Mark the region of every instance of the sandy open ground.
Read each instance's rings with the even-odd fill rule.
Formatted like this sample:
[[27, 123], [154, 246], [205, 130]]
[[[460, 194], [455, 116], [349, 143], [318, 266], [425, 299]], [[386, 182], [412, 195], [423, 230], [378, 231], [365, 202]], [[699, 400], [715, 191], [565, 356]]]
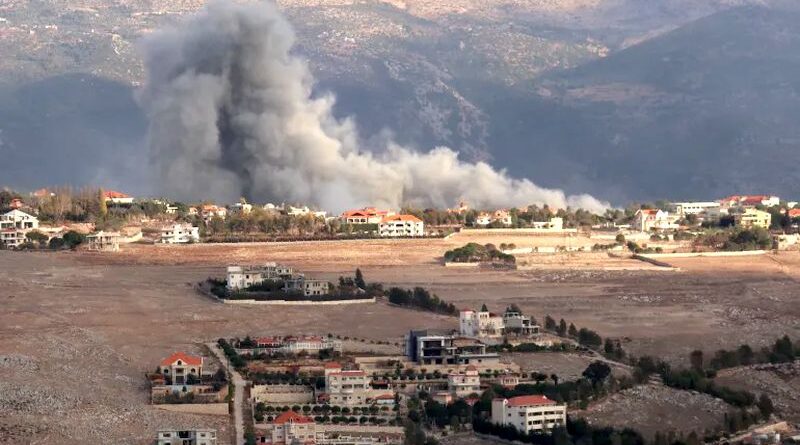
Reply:
[[126, 246], [120, 254], [0, 252], [0, 386], [0, 435], [0, 443], [150, 443], [157, 428], [215, 426], [226, 444], [230, 427], [221, 417], [156, 411], [148, 406], [143, 373], [154, 368], [159, 360], [175, 350], [199, 351], [197, 344], [223, 336], [292, 333], [332, 333], [396, 342], [411, 328], [456, 328], [457, 319], [377, 304], [353, 306], [299, 307], [240, 307], [220, 304], [196, 293], [191, 285], [209, 276], [222, 276], [228, 263], [286, 262], [315, 276], [333, 279], [360, 266], [368, 280], [403, 286], [425, 286], [460, 307], [479, 307], [483, 302], [496, 312], [513, 303], [541, 321], [546, 313], [598, 331], [601, 335], [623, 338], [626, 349], [635, 354], [651, 354], [680, 362], [696, 347], [709, 351], [746, 342], [756, 347], [772, 342], [779, 334], [800, 335], [800, 286], [797, 275], [800, 253], [731, 259], [675, 259], [682, 272], [604, 271], [602, 257], [592, 260], [589, 267], [571, 267], [524, 271], [444, 268], [438, 259], [445, 250], [464, 241], [442, 240], [362, 241], [242, 245]]

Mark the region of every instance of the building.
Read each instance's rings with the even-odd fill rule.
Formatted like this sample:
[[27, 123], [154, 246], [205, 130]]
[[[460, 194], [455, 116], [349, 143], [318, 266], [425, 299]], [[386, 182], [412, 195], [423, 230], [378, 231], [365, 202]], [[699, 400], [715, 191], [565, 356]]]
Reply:
[[189, 384], [190, 379], [195, 379], [199, 382], [203, 372], [204, 361], [203, 357], [190, 355], [182, 352], [177, 352], [162, 360], [158, 368], [158, 372], [170, 381], [174, 385], [178, 385]]
[[632, 229], [644, 232], [648, 232], [656, 230], [662, 230], [677, 229], [679, 226], [675, 224], [676, 218], [670, 217], [669, 213], [659, 209], [640, 209], [635, 214], [633, 223], [631, 225]]
[[512, 426], [523, 433], [537, 433], [551, 430], [556, 426], [566, 426], [566, 405], [558, 403], [543, 396], [532, 395], [515, 397], [509, 399], [499, 398], [492, 401], [491, 417], [493, 423], [508, 426]]
[[505, 332], [505, 325], [502, 316], [486, 311], [461, 310], [459, 316], [459, 330], [461, 335], [469, 337], [501, 337]]
[[251, 213], [253, 208], [251, 204], [244, 202], [238, 202], [230, 206], [230, 211], [235, 214], [246, 215]]
[[379, 235], [382, 237], [417, 237], [424, 236], [424, 224], [422, 220], [413, 215], [393, 215], [384, 217], [379, 224]]
[[503, 321], [506, 333], [516, 333], [522, 335], [535, 335], [540, 333], [540, 326], [534, 324], [531, 318], [509, 308], [505, 312], [503, 315]]
[[466, 370], [448, 374], [448, 390], [454, 397], [459, 398], [466, 397], [473, 394], [480, 394], [480, 377], [477, 369], [473, 366], [468, 366]]
[[212, 429], [198, 429], [196, 430], [161, 430], [158, 432], [157, 445], [217, 445], [217, 437], [216, 430]]
[[[283, 353], [297, 354], [303, 352], [310, 354], [315, 354], [325, 350], [332, 350], [338, 352], [342, 352], [342, 342], [331, 337], [311, 336], [289, 336], [285, 337], [261, 337], [254, 339], [256, 345], [251, 352], [258, 353], [264, 353], [268, 354]], [[251, 351], [244, 350], [244, 354], [250, 353]]]
[[119, 205], [124, 206], [129, 206], [133, 204], [134, 199], [132, 196], [116, 191], [104, 191], [103, 194], [104, 199], [107, 204]]
[[534, 221], [530, 224], [532, 224], [532, 228], [537, 229], [544, 229], [548, 230], [559, 231], [563, 230], [563, 218], [559, 217], [552, 217], [546, 222]]
[[175, 224], [161, 229], [160, 242], [164, 244], [181, 244], [199, 242], [200, 238], [199, 233], [199, 228], [188, 224]]
[[317, 437], [316, 424], [312, 418], [301, 415], [293, 411], [286, 411], [275, 418], [268, 426], [266, 431], [258, 436], [256, 442], [274, 445], [292, 445], [297, 444], [304, 445], [317, 443]]
[[14, 209], [0, 216], [0, 243], [3, 247], [10, 248], [16, 248], [28, 241], [26, 236], [29, 232], [39, 229], [39, 223], [38, 218], [17, 209]]
[[301, 292], [303, 296], [315, 296], [328, 295], [330, 292], [330, 284], [327, 280], [312, 279], [308, 279], [302, 276], [284, 281], [284, 290], [290, 292]]
[[343, 213], [341, 219], [348, 224], [380, 224], [383, 219], [388, 216], [393, 216], [395, 213], [389, 210], [380, 210], [373, 207], [366, 207], [366, 208], [355, 210], [350, 210]]
[[93, 251], [108, 252], [118, 252], [120, 249], [119, 245], [122, 237], [119, 232], [109, 232], [101, 231], [89, 235], [86, 237], [88, 249]]
[[325, 392], [331, 405], [364, 405], [370, 403], [374, 395], [370, 385], [371, 378], [363, 370], [343, 370], [340, 364], [336, 363], [330, 363], [325, 366], [324, 374], [325, 380]]
[[499, 354], [486, 353], [486, 345], [476, 339], [454, 336], [449, 334], [436, 332], [432, 330], [412, 331], [405, 337], [405, 354], [410, 360], [422, 365], [462, 365], [491, 366], [499, 363]]
[[710, 220], [719, 220], [721, 213], [721, 206], [720, 202], [712, 202], [682, 202], [674, 203], [675, 211], [677, 216], [684, 219], [690, 215], [695, 215], [700, 218]]
[[215, 217], [220, 218], [224, 220], [227, 216], [227, 210], [225, 207], [221, 207], [214, 205], [207, 204], [202, 206], [199, 210], [199, 213], [202, 218], [207, 221]]
[[253, 285], [262, 283], [267, 280], [285, 280], [293, 278], [294, 272], [292, 267], [282, 265], [272, 262], [261, 266], [229, 266], [227, 269], [227, 285], [228, 289], [233, 290], [245, 289]]
[[771, 224], [771, 215], [769, 212], [763, 211], [753, 208], [747, 208], [744, 212], [736, 214], [734, 218], [737, 227], [749, 229], [749, 228], [758, 227], [768, 229]]
[[800, 218], [800, 209], [796, 208], [792, 208], [794, 209], [789, 209], [787, 212], [787, 214], [790, 219], [793, 219]]
[[780, 205], [780, 199], [778, 196], [764, 195], [734, 195], [721, 199], [719, 202], [723, 212], [727, 211], [730, 209], [745, 207], [753, 207], [758, 206], [771, 207]]
[[481, 226], [485, 226], [493, 223], [497, 223], [506, 226], [512, 226], [512, 219], [509, 211], [504, 209], [500, 209], [495, 211], [492, 213], [481, 212], [476, 216], [475, 225]]

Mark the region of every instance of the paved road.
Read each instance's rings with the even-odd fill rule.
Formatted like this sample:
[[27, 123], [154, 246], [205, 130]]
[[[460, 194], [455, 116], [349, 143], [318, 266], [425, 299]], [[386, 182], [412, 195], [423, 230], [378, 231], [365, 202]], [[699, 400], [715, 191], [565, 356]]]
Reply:
[[233, 400], [234, 416], [234, 427], [236, 438], [234, 444], [239, 445], [245, 444], [245, 433], [243, 412], [244, 392], [246, 382], [242, 377], [230, 364], [226, 356], [216, 343], [206, 343], [210, 349], [217, 357], [228, 372], [234, 385], [234, 396]]

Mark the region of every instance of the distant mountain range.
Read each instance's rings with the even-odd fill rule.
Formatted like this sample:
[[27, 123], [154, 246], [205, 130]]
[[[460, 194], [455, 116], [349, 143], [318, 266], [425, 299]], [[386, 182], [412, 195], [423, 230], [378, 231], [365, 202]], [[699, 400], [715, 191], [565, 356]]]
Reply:
[[[337, 115], [355, 117], [364, 139], [383, 137], [388, 130], [397, 141], [425, 150], [437, 145], [451, 146], [469, 159], [488, 159], [516, 175], [571, 192], [588, 192], [616, 203], [659, 198], [707, 198], [738, 192], [797, 194], [800, 133], [795, 123], [800, 115], [800, 13], [790, 2], [658, 0], [552, 0], [548, 2], [455, 0], [451, 1], [404, 1], [290, 0], [279, 2], [298, 30], [298, 52], [308, 57], [319, 82], [316, 89], [337, 94]], [[0, 152], [0, 184], [30, 189], [45, 184], [90, 183], [150, 194], [147, 184], [146, 122], [132, 97], [135, 86], [143, 80], [134, 42], [145, 32], [199, 8], [201, 2], [66, 0], [50, 2], [13, 0], [0, 5]]]

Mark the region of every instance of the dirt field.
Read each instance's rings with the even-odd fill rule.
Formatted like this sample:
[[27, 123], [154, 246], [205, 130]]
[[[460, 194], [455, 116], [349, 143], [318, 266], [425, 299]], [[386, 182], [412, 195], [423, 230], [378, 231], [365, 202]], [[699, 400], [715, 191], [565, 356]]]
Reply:
[[756, 394], [765, 393], [769, 396], [786, 421], [800, 422], [800, 360], [793, 363], [788, 363], [772, 365], [768, 364], [733, 368], [720, 371], [716, 380], [720, 383], [729, 386], [750, 391]]
[[[503, 354], [503, 357], [519, 365], [524, 372], [537, 372], [547, 375], [556, 374], [562, 381], [575, 380], [581, 377], [583, 372], [595, 359], [587, 355], [545, 352], [539, 353], [519, 353]], [[631, 374], [624, 369], [614, 366], [613, 373], [618, 376]]]
[[218, 417], [156, 411], [147, 406], [143, 374], [174, 350], [195, 350], [197, 344], [227, 335], [329, 333], [396, 342], [411, 328], [456, 328], [457, 319], [397, 308], [382, 304], [335, 307], [239, 307], [220, 304], [196, 293], [190, 285], [209, 276], [222, 276], [227, 263], [286, 262], [310, 274], [332, 280], [361, 266], [367, 280], [393, 285], [427, 287], [460, 307], [479, 307], [483, 302], [497, 312], [514, 303], [541, 321], [546, 313], [595, 330], [604, 336], [621, 337], [627, 349], [634, 354], [650, 354], [681, 362], [696, 347], [711, 352], [721, 347], [732, 348], [745, 341], [756, 347], [772, 343], [779, 334], [800, 335], [800, 288], [795, 271], [800, 263], [800, 254], [729, 259], [680, 259], [682, 272], [614, 271], [590, 268], [514, 271], [446, 269], [436, 259], [451, 244], [464, 244], [451, 240], [365, 241], [244, 245], [128, 246], [119, 254], [0, 252], [0, 426], [0, 443], [95, 443], [148, 444], [159, 427], [216, 427], [225, 444], [229, 433], [227, 424]]

